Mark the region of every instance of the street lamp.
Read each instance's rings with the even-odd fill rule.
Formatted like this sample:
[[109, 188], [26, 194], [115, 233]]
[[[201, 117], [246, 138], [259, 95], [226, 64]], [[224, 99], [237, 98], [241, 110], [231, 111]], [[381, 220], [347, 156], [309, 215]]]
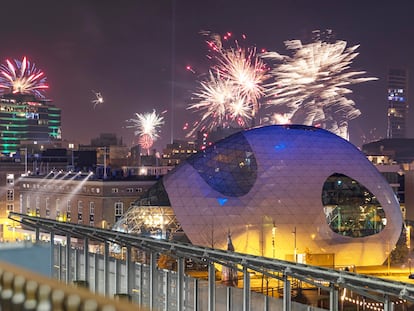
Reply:
[[274, 221], [273, 220], [272, 235], [272, 244], [273, 258], [275, 258], [275, 240], [276, 230], [277, 228]]
[[295, 225], [293, 232], [292, 230], [292, 234], [294, 235], [294, 261], [297, 262], [297, 255], [296, 240], [296, 236], [297, 234], [296, 227]]

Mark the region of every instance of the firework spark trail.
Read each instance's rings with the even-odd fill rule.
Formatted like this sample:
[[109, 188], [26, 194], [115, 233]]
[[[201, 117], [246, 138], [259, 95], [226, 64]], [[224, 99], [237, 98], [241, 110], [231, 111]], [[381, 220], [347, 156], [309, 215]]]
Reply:
[[14, 93], [30, 94], [30, 93], [42, 98], [44, 97], [43, 92], [44, 90], [50, 88], [46, 83], [46, 78], [41, 70], [37, 69], [34, 64], [29, 62], [25, 56], [22, 61], [14, 60], [14, 64], [10, 61], [6, 59], [6, 64], [0, 65], [0, 88], [6, 89]]
[[348, 121], [360, 116], [360, 112], [355, 106], [354, 102], [346, 97], [351, 91], [348, 86], [359, 83], [378, 79], [371, 77], [361, 77], [366, 71], [353, 71], [349, 68], [357, 54], [358, 45], [347, 48], [347, 41], [336, 41], [330, 44], [319, 39], [309, 44], [304, 44], [299, 40], [285, 41], [286, 49], [294, 51], [292, 57], [282, 55], [276, 52], [267, 52], [260, 55], [264, 59], [269, 60], [275, 64], [270, 72], [275, 81], [267, 85], [269, 99], [268, 104], [286, 108], [285, 113], [292, 123], [302, 123], [308, 125], [318, 124], [345, 138], [348, 138]]
[[102, 94], [100, 92], [96, 92], [92, 90], [92, 93], [94, 93], [95, 97], [96, 98], [92, 100], [93, 105], [94, 104], [93, 108], [95, 109], [95, 108], [98, 104], [102, 104], [104, 101]]
[[[141, 146], [145, 149], [149, 149], [152, 145], [159, 137], [159, 132], [160, 128], [164, 123], [164, 117], [156, 112], [155, 108], [153, 111], [154, 112], [141, 114], [139, 113], [135, 113], [136, 118], [132, 118], [126, 121], [133, 124], [127, 127], [135, 128], [134, 134], [139, 137], [139, 142]], [[162, 114], [166, 113], [165, 110]]]
[[[199, 90], [193, 93], [197, 102], [189, 106], [188, 109], [198, 111], [202, 114], [201, 119], [193, 129], [187, 136], [192, 136], [197, 130], [211, 130], [217, 127], [228, 127], [232, 126], [245, 127], [256, 115], [260, 107], [259, 101], [265, 94], [263, 83], [268, 77], [266, 67], [256, 54], [256, 48], [241, 48], [236, 41], [236, 48], [224, 48], [221, 36], [207, 32], [203, 32], [204, 35], [208, 35], [210, 39], [206, 41], [209, 48], [214, 54], [210, 57], [215, 63], [209, 71], [208, 78], [200, 82]], [[224, 40], [228, 40], [231, 36], [231, 32], [224, 35]]]

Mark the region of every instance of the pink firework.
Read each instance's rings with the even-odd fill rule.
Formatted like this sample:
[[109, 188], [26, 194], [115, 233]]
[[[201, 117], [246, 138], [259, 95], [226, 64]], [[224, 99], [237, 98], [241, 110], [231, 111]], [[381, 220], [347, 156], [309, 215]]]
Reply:
[[142, 148], [147, 150], [148, 152], [153, 145], [154, 141], [149, 134], [144, 134], [139, 137], [138, 142], [141, 147]]
[[[196, 101], [187, 108], [193, 110], [197, 110], [201, 115], [201, 119], [198, 125], [187, 135], [190, 136], [203, 128], [210, 130], [217, 127], [246, 127], [249, 123], [254, 124], [254, 120], [260, 108], [260, 101], [265, 95], [264, 83], [268, 76], [268, 70], [264, 63], [258, 58], [255, 47], [245, 48], [241, 47], [237, 41], [235, 47], [225, 48], [222, 41], [229, 41], [232, 37], [232, 33], [227, 33], [223, 36], [205, 31], [201, 33], [208, 36], [207, 44], [211, 54], [208, 58], [215, 62], [211, 67], [208, 75], [205, 80], [200, 82], [199, 89], [193, 93]], [[244, 34], [242, 39], [247, 39]]]
[[14, 63], [6, 59], [6, 64], [2, 64], [0, 67], [0, 88], [7, 90], [12, 93], [33, 94], [39, 97], [44, 97], [43, 92], [44, 90], [50, 88], [46, 83], [46, 78], [43, 71], [37, 69], [33, 63], [30, 63], [25, 56], [22, 61], [14, 60]]

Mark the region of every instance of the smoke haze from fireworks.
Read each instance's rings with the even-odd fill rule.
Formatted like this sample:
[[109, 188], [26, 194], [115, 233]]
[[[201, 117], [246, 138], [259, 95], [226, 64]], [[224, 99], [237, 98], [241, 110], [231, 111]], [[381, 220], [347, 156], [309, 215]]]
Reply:
[[46, 78], [43, 71], [37, 69], [34, 63], [30, 63], [25, 56], [22, 61], [14, 60], [14, 63], [6, 59], [6, 64], [2, 64], [0, 67], [0, 88], [7, 90], [12, 93], [33, 94], [39, 97], [44, 97], [43, 91], [49, 87], [46, 83]]

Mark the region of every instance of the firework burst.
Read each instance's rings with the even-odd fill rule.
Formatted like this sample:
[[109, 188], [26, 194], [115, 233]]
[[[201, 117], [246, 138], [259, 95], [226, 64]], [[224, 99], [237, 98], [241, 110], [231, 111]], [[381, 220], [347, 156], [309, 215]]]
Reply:
[[348, 121], [357, 117], [361, 114], [352, 100], [345, 97], [352, 92], [349, 88], [350, 85], [377, 79], [370, 77], [361, 77], [366, 71], [352, 71], [349, 66], [358, 54], [356, 50], [360, 46], [356, 45], [347, 48], [347, 42], [343, 41], [325, 42], [318, 37], [313, 43], [304, 44], [299, 40], [285, 41], [286, 49], [293, 51], [293, 56], [285, 56], [275, 52], [267, 52], [262, 54], [263, 58], [276, 63], [270, 72], [273, 76], [274, 82], [268, 85], [269, 104], [285, 108], [284, 112], [292, 123], [301, 123], [307, 125], [320, 126], [348, 139]]
[[95, 96], [95, 97], [92, 101], [93, 105], [94, 104], [93, 108], [95, 109], [96, 106], [100, 104], [104, 103], [104, 99], [101, 93], [100, 92], [96, 92], [92, 90], [92, 92]]
[[[148, 150], [152, 147], [153, 143], [159, 138], [159, 132], [160, 128], [164, 123], [164, 117], [161, 115], [156, 113], [156, 109], [152, 111], [154, 112], [141, 114], [139, 113], [135, 113], [136, 118], [132, 118], [126, 121], [133, 124], [127, 127], [135, 128], [134, 134], [139, 137], [138, 142], [142, 148]], [[162, 114], [166, 113], [164, 111]]]
[[[260, 107], [259, 101], [265, 94], [263, 83], [268, 77], [266, 67], [262, 61], [257, 57], [255, 48], [241, 48], [236, 40], [236, 48], [224, 48], [221, 36], [204, 31], [203, 35], [209, 35], [210, 40], [207, 41], [208, 47], [214, 55], [209, 57], [215, 62], [210, 69], [207, 79], [200, 82], [199, 90], [194, 93], [196, 102], [190, 105], [188, 109], [201, 112], [201, 119], [188, 136], [191, 136], [196, 130], [211, 130], [217, 127], [222, 127], [226, 128], [231, 126], [244, 127], [248, 125], [250, 121], [252, 122]], [[224, 37], [225, 41], [232, 35], [228, 32]]]
[[39, 97], [44, 97], [43, 92], [46, 89], [48, 89], [48, 85], [46, 85], [46, 78], [43, 71], [36, 68], [34, 64], [29, 62], [25, 56], [22, 61], [14, 60], [14, 63], [6, 59], [6, 64], [2, 64], [0, 67], [0, 88], [5, 89], [13, 93], [29, 94], [33, 94]]

